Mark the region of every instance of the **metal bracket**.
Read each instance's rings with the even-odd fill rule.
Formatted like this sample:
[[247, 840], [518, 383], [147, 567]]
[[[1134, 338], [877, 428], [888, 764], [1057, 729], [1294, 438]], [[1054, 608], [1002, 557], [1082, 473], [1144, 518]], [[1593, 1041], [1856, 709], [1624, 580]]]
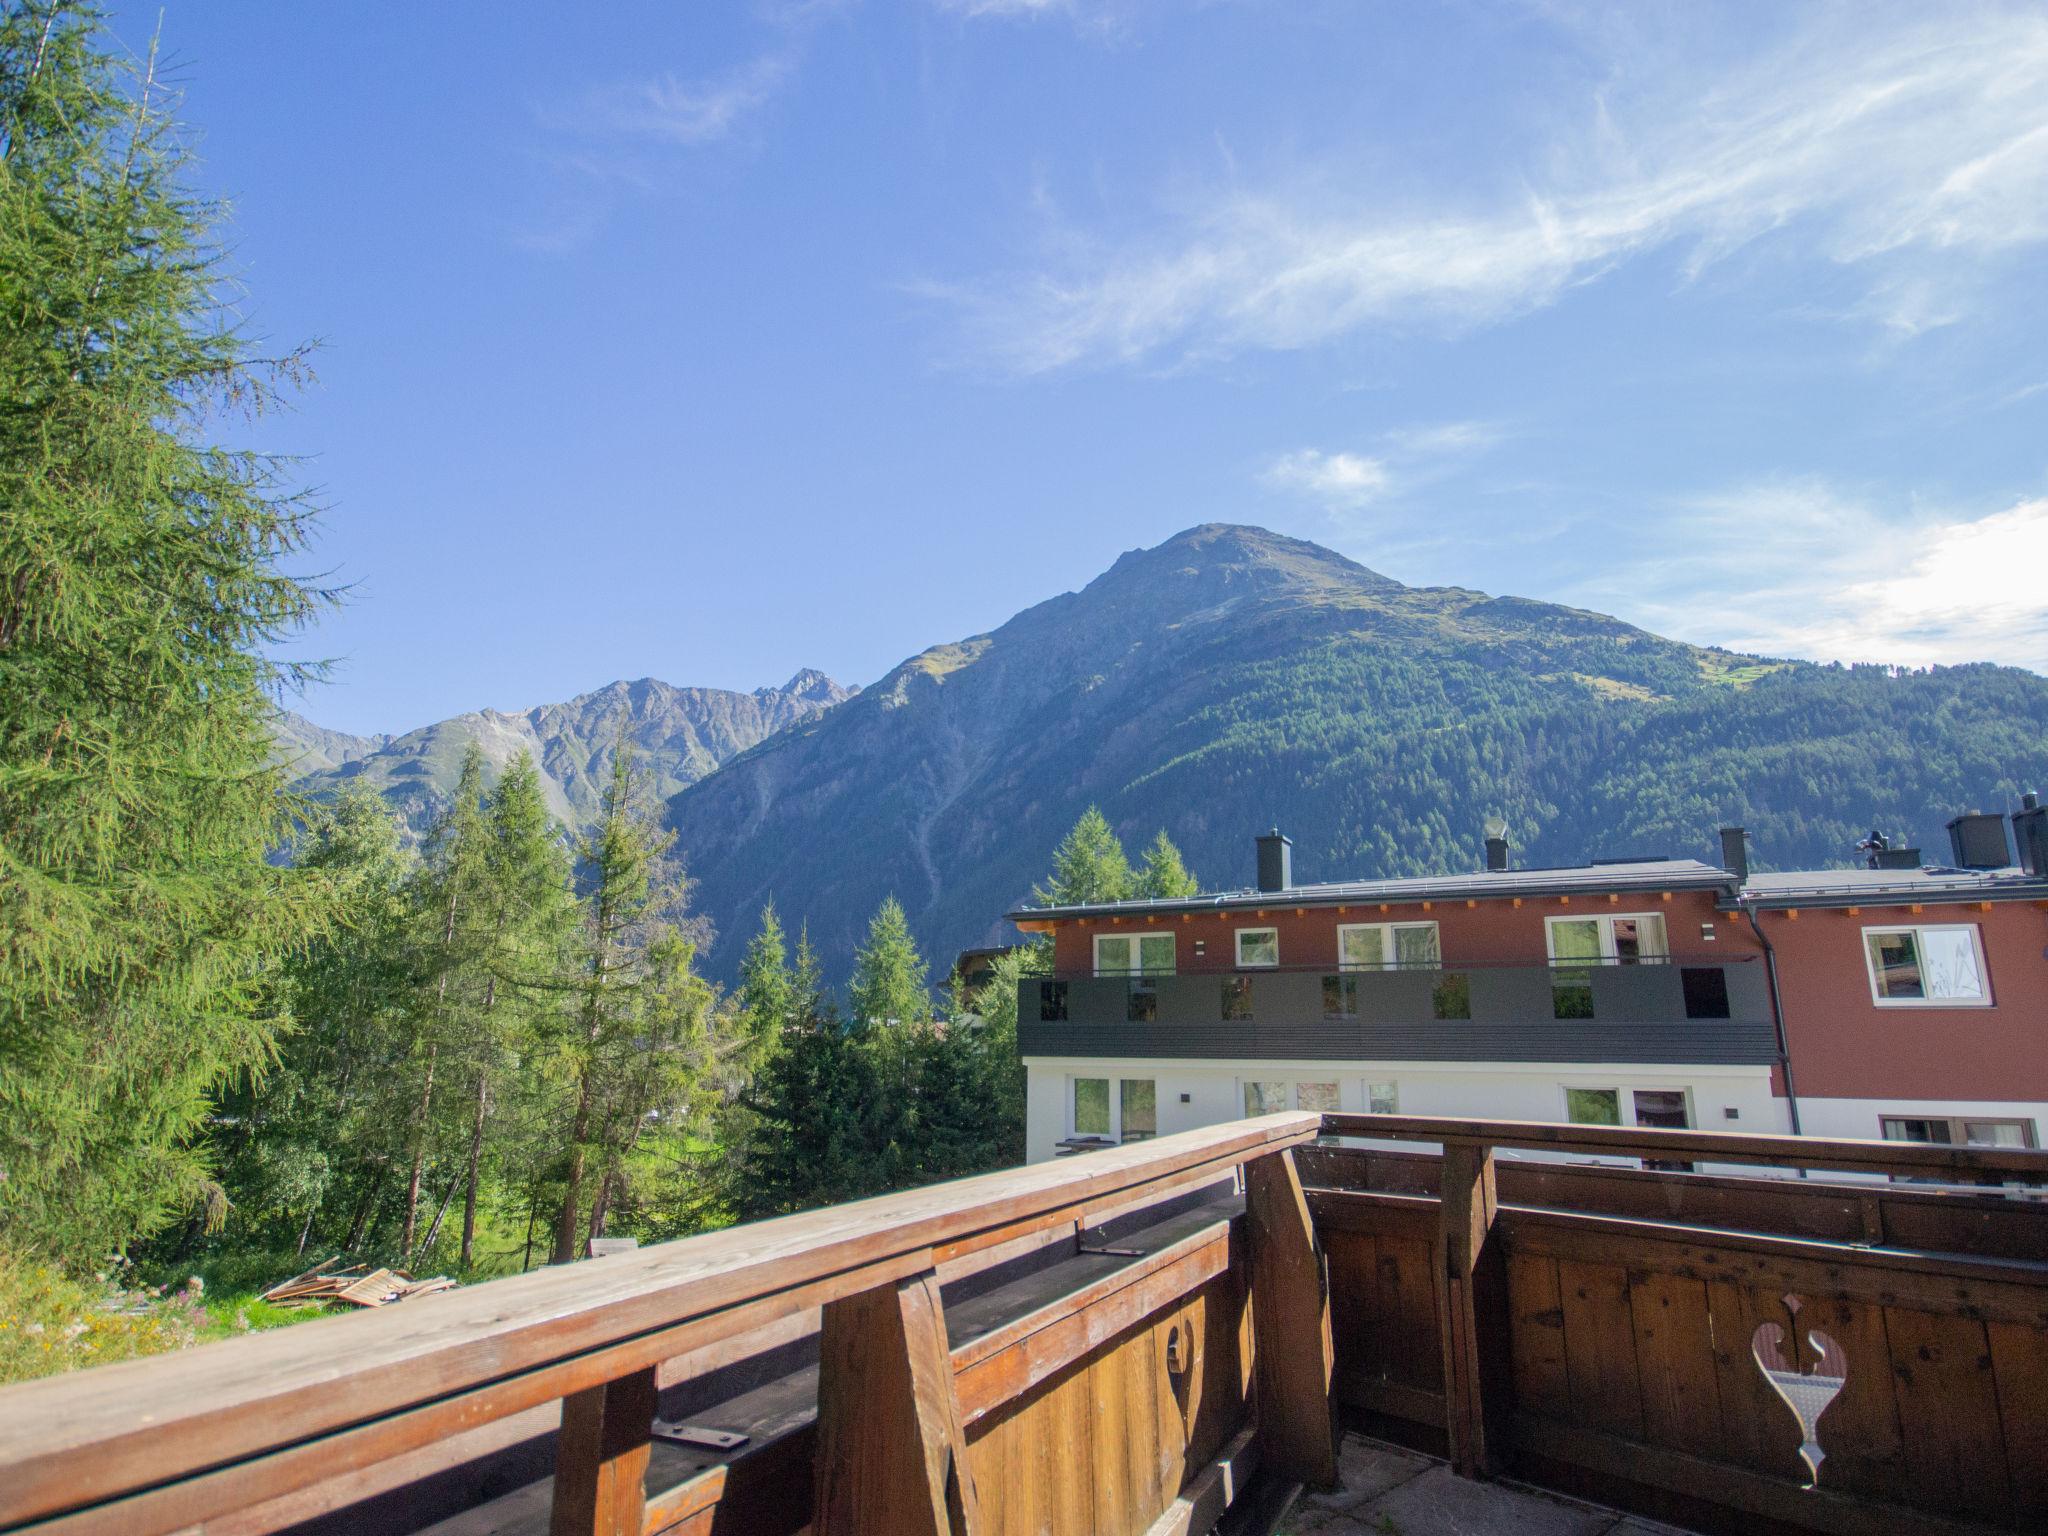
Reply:
[[750, 1437], [746, 1434], [682, 1424], [657, 1418], [652, 1422], [651, 1433], [654, 1438], [678, 1444], [714, 1450], [731, 1450], [746, 1443]]

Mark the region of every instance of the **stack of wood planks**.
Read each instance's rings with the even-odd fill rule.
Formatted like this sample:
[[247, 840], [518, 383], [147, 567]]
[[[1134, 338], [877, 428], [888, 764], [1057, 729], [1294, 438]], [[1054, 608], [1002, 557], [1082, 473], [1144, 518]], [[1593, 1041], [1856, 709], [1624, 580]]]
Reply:
[[293, 1307], [340, 1301], [363, 1307], [377, 1307], [412, 1297], [454, 1288], [457, 1282], [445, 1276], [417, 1281], [405, 1272], [381, 1267], [372, 1270], [360, 1263], [336, 1269], [338, 1255], [264, 1291], [260, 1299], [280, 1306]]

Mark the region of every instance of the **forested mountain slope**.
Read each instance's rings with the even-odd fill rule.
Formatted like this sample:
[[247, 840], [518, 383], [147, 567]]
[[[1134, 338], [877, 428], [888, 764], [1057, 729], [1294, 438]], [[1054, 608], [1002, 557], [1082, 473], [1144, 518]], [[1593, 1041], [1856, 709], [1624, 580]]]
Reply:
[[1483, 816], [1506, 815], [1519, 864], [1656, 852], [1710, 856], [1718, 823], [1745, 822], [1766, 865], [1841, 863], [1872, 824], [1942, 847], [1942, 824], [1957, 808], [2005, 806], [2048, 759], [2048, 679], [1991, 665], [1908, 674], [1780, 662], [1673, 642], [1594, 612], [1453, 588], [1409, 588], [1315, 545], [1247, 527], [1209, 524], [1123, 558], [1084, 589], [1032, 607], [993, 632], [917, 655], [846, 705], [770, 739], [674, 797], [669, 809], [703, 909], [727, 938], [708, 959], [725, 974], [770, 896], [791, 929], [804, 922], [836, 971], [879, 901], [893, 891], [936, 958], [1001, 933], [1000, 914], [1026, 897], [1059, 838], [1091, 802], [1137, 844], [1164, 826], [1209, 889], [1250, 883], [1253, 834], [1276, 823], [1294, 837], [1296, 877], [1304, 881], [1478, 867]]
[[350, 737], [285, 714], [278, 725], [279, 751], [299, 765], [298, 789], [318, 796], [354, 776], [370, 784], [397, 810], [412, 835], [420, 835], [449, 801], [467, 743], [476, 741], [494, 773], [524, 749], [540, 766], [549, 807], [565, 824], [577, 829], [592, 823], [622, 728], [661, 795], [672, 794], [773, 733], [848, 698], [850, 690], [808, 668], [781, 687], [746, 692], [679, 687], [651, 678], [613, 683], [570, 700], [515, 713], [481, 709], [398, 736]]

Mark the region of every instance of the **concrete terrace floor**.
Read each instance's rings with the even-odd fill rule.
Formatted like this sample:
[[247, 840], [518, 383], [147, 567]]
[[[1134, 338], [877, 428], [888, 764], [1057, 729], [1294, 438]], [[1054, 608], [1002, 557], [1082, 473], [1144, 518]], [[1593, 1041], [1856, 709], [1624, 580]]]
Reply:
[[1340, 1451], [1341, 1492], [1303, 1495], [1282, 1520], [1274, 1536], [1686, 1536], [1678, 1528], [1513, 1483], [1470, 1481], [1456, 1477], [1442, 1460], [1348, 1433]]

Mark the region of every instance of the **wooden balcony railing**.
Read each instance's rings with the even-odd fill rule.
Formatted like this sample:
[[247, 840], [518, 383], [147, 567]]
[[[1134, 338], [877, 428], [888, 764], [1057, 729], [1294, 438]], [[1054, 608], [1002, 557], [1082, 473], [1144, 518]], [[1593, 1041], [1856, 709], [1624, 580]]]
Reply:
[[[2048, 1180], [2048, 1153], [1680, 1132], [1343, 1115], [1281, 1114], [746, 1227], [145, 1361], [0, 1390], [0, 1529], [45, 1532], [658, 1533], [1201, 1533], [1230, 1507], [1247, 1519], [1290, 1485], [1333, 1480], [1338, 1407], [1379, 1432], [1440, 1446], [1467, 1476], [1507, 1471], [1715, 1529], [1933, 1533], [2040, 1530], [2048, 1520], [2048, 1207], [2021, 1188]], [[1564, 1160], [1611, 1158], [1834, 1171], [1814, 1179], [1671, 1172]]]

